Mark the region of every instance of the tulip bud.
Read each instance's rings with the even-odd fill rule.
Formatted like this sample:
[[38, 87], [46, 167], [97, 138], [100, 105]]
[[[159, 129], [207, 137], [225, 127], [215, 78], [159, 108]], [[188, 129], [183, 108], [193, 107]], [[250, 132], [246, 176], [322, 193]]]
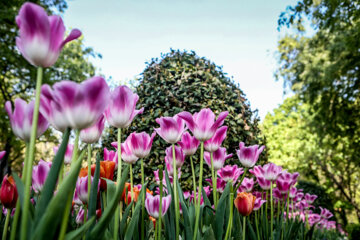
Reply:
[[5, 175], [0, 190], [0, 200], [3, 206], [8, 209], [13, 208], [17, 205], [16, 204], [18, 196], [17, 189], [15, 183], [15, 182], [12, 176], [8, 177], [8, 175]]
[[249, 216], [253, 210], [255, 203], [255, 199], [257, 198], [250, 193], [241, 192], [240, 194], [239, 192], [234, 202], [234, 204], [238, 211], [242, 216]]

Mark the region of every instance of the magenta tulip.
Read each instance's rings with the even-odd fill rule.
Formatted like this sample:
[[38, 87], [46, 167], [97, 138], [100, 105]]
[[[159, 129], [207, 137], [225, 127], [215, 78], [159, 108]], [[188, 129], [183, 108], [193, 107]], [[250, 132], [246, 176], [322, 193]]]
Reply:
[[105, 111], [105, 115], [108, 122], [111, 126], [118, 128], [125, 128], [129, 126], [133, 120], [136, 115], [143, 113], [144, 109], [136, 110], [136, 104], [139, 98], [137, 94], [133, 93], [131, 89], [124, 85], [116, 88], [111, 92], [111, 97], [109, 105]]
[[[145, 207], [149, 215], [157, 219], [159, 217], [160, 213], [159, 214], [160, 199], [160, 195], [152, 196], [152, 195], [148, 193], [146, 194]], [[165, 197], [162, 197], [162, 201], [161, 216], [163, 217], [166, 213], [171, 203], [171, 195], [169, 195]]]
[[251, 192], [253, 190], [254, 184], [255, 183], [253, 178], [249, 178], [245, 177], [242, 182], [238, 190], [238, 192]]
[[295, 187], [291, 187], [289, 193], [289, 197], [290, 199], [294, 199], [296, 196], [297, 192], [297, 188]]
[[[180, 167], [184, 164], [185, 156], [185, 155], [180, 147], [176, 146], [175, 147], [175, 158], [176, 168], [182, 168]], [[173, 163], [173, 150], [172, 146], [169, 146], [165, 151], [165, 160], [166, 164], [172, 165]]]
[[206, 151], [210, 152], [214, 152], [219, 149], [222, 143], [226, 137], [227, 129], [229, 127], [225, 126], [221, 126], [223, 127], [218, 128], [215, 133], [213, 137], [208, 140], [204, 142], [204, 147]]
[[[106, 148], [104, 148], [104, 161], [110, 161], [115, 162], [115, 169], [117, 169], [118, 161], [118, 155], [117, 151], [111, 151]], [[116, 144], [117, 146], [117, 141]]]
[[81, 36], [81, 32], [77, 29], [73, 29], [70, 33], [68, 37], [64, 40], [65, 27], [60, 16], [52, 15], [54, 16], [48, 16], [45, 10], [41, 7], [32, 3], [26, 2], [21, 6], [18, 17], [16, 15], [16, 22], [19, 28], [19, 37], [16, 38], [16, 44], [19, 50], [25, 59], [34, 66], [45, 67], [50, 67], [56, 62], [62, 49], [66, 43], [78, 38]]
[[[213, 160], [214, 170], [216, 171], [222, 168], [226, 160], [232, 157], [234, 155], [232, 154], [226, 154], [226, 148], [220, 147], [220, 148], [213, 152]], [[204, 157], [205, 161], [210, 168], [211, 166], [211, 153], [209, 152], [204, 152]]]
[[266, 190], [270, 190], [271, 186], [271, 181], [264, 178], [265, 177], [260, 176], [258, 177], [257, 178], [257, 182], [259, 185], [261, 189]]
[[[81, 200], [83, 204], [87, 205], [88, 203], [88, 191], [91, 189], [88, 189], [88, 177], [86, 176], [84, 177], [79, 177], [76, 184], [76, 189], [77, 197]], [[91, 186], [93, 183], [93, 177], [91, 177]], [[98, 192], [99, 190], [99, 185], [100, 187], [99, 181], [98, 186]]]
[[129, 139], [131, 144], [130, 145], [131, 150], [136, 157], [140, 158], [144, 158], [149, 155], [150, 151], [152, 146], [153, 140], [156, 134], [154, 131], [151, 136], [151, 138], [147, 133], [143, 132], [139, 133], [134, 132], [130, 134]]
[[273, 163], [267, 163], [262, 167], [263, 171], [263, 175], [265, 179], [272, 181], [275, 181], [278, 177], [282, 170], [282, 168]]
[[109, 88], [103, 77], [92, 77], [79, 84], [71, 81], [62, 81], [54, 84], [53, 89], [48, 85], [43, 85], [41, 91], [42, 96], [41, 97], [40, 111], [51, 124], [58, 130], [63, 131], [68, 127], [81, 130], [90, 127], [96, 123], [103, 113], [109, 101]]
[[276, 185], [279, 190], [282, 194], [286, 194], [290, 189], [292, 184], [291, 181], [290, 181], [285, 177], [283, 176], [285, 175], [280, 174], [276, 181]]
[[90, 144], [93, 143], [97, 142], [100, 138], [102, 134], [104, 128], [105, 120], [104, 115], [101, 115], [99, 119], [95, 122], [95, 124], [88, 128], [84, 129], [80, 131], [80, 138], [82, 142]]
[[180, 117], [185, 121], [187, 126], [193, 134], [198, 140], [203, 142], [213, 137], [217, 129], [222, 125], [223, 125], [225, 119], [228, 114], [228, 112], [227, 111], [223, 112], [220, 113], [217, 120], [215, 122], [215, 114], [208, 108], [204, 109], [203, 109], [199, 112], [192, 115], [188, 112], [183, 112], [179, 113], [179, 117]]
[[[68, 144], [66, 150], [64, 158], [64, 163], [66, 164], [70, 164], [72, 159], [74, 145], [72, 144]], [[56, 154], [59, 148], [59, 146], [53, 148], [54, 154]]]
[[315, 200], [315, 198], [316, 200], [318, 196], [316, 195], [312, 195], [308, 193], [306, 193], [305, 196], [305, 200], [308, 204], [312, 204]]
[[[134, 153], [132, 150], [130, 136], [125, 140], [125, 142], [121, 144], [121, 157], [123, 161], [129, 164], [133, 164], [134, 163], [139, 159]], [[114, 147], [114, 145], [116, 144], [112, 143]]]
[[85, 211], [83, 207], [82, 206], [79, 210], [75, 220], [76, 223], [79, 224], [79, 225], [84, 223], [84, 215]]
[[224, 181], [229, 182], [227, 181], [232, 181], [233, 183], [234, 184], [242, 173], [243, 173], [243, 169], [242, 168], [238, 168], [237, 165], [232, 165], [234, 166], [228, 165], [222, 168], [218, 171], [218, 176]]
[[[12, 129], [15, 135], [26, 142], [30, 141], [32, 121], [33, 117], [34, 105], [34, 101], [32, 101], [28, 104], [23, 100], [18, 97], [15, 101], [15, 107], [13, 112], [12, 110], [11, 101], [6, 101], [5, 108], [8, 114]], [[48, 123], [44, 117], [40, 112], [39, 114], [37, 132], [36, 136], [38, 137], [42, 135], [46, 131], [48, 127]]]
[[185, 155], [188, 156], [194, 155], [200, 143], [196, 138], [190, 135], [190, 133], [186, 132], [182, 135], [181, 139], [182, 140], [178, 142], [179, 146], [181, 147]]
[[320, 207], [321, 211], [321, 212], [320, 214], [322, 218], [328, 219], [332, 217], [333, 215], [328, 209]]
[[33, 167], [32, 176], [32, 187], [37, 194], [40, 193], [45, 183], [45, 181], [47, 177], [51, 167], [51, 162], [46, 162], [40, 159], [39, 164]]
[[260, 198], [258, 198], [256, 197], [253, 210], [255, 211], [259, 210], [262, 205], [267, 201]]
[[239, 160], [242, 165], [247, 168], [250, 168], [254, 166], [258, 160], [259, 156], [265, 147], [266, 146], [261, 146], [260, 149], [258, 145], [248, 146], [250, 147], [245, 147], [245, 144], [242, 142], [240, 142], [239, 147], [241, 149], [237, 150], [236, 150]]
[[173, 117], [165, 117], [157, 118], [156, 121], [160, 126], [160, 128], [155, 128], [155, 130], [160, 137], [167, 142], [171, 144], [174, 144], [178, 142], [182, 136], [185, 130], [185, 123], [177, 114]]

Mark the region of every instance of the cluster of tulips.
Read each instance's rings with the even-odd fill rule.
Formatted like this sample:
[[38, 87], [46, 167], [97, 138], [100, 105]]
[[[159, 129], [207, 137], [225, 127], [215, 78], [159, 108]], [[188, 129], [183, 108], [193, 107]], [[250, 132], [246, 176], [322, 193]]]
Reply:
[[[35, 100], [29, 103], [21, 99], [16, 99], [14, 109], [10, 101], [5, 106], [14, 134], [26, 143], [25, 159], [22, 173], [3, 177], [0, 193], [0, 199], [6, 219], [2, 230], [4, 239], [18, 239], [122, 239], [202, 239], [213, 238], [220, 239], [245, 238], [247, 231], [252, 239], [289, 239], [293, 234], [306, 236], [314, 226], [321, 232], [337, 228], [336, 222], [329, 220], [333, 214], [323, 207], [320, 214], [314, 213], [312, 204], [317, 196], [306, 193], [295, 187], [299, 173], [290, 173], [271, 162], [261, 166], [255, 166], [264, 147], [255, 145], [247, 147], [241, 142], [236, 153], [242, 168], [235, 165], [224, 165], [226, 160], [232, 157], [221, 144], [226, 137], [227, 126], [222, 126], [229, 112], [223, 112], [217, 116], [209, 109], [203, 109], [197, 113], [181, 112], [172, 117], [161, 117], [155, 120], [159, 125], [152, 134], [132, 132], [122, 143], [122, 130], [130, 126], [136, 115], [144, 113], [144, 109], [135, 109], [139, 97], [126, 86], [120, 86], [111, 91], [103, 77], [93, 77], [79, 84], [72, 81], [61, 81], [52, 86], [42, 84], [42, 68], [52, 66], [56, 61], [64, 44], [79, 37], [82, 33], [75, 28], [64, 41], [65, 27], [60, 17], [47, 15], [43, 8], [32, 3], [24, 3], [16, 19], [20, 33], [16, 41], [20, 53], [33, 65], [38, 67]], [[49, 125], [63, 133], [62, 143], [54, 149], [55, 155], [53, 162], [40, 161], [33, 167], [36, 139], [44, 133]], [[165, 151], [165, 161], [154, 174], [157, 186], [150, 191], [144, 175], [144, 161], [151, 151], [152, 143], [157, 134], [170, 146]], [[93, 161], [92, 144], [99, 142], [106, 122], [117, 129], [117, 142], [112, 143], [113, 150], [104, 149], [104, 159]], [[193, 184], [193, 191], [182, 191], [179, 181], [186, 156], [190, 159]], [[141, 160], [141, 183], [134, 185], [132, 165]], [[200, 166], [199, 177], [195, 172], [192, 157], [197, 151], [200, 147]], [[210, 185], [203, 187], [203, 173], [204, 159], [211, 171], [211, 178], [206, 180]], [[75, 133], [74, 144], [69, 143], [71, 130]], [[255, 178], [244, 177], [249, 171]], [[255, 221], [255, 231], [250, 221]], [[87, 152], [87, 161], [82, 161]], [[0, 152], [1, 159], [6, 152]]]

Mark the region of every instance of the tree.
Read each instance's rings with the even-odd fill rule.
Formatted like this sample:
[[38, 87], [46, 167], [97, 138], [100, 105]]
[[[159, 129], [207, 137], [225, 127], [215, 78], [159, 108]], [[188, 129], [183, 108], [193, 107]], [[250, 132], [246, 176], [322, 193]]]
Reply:
[[[17, 49], [15, 44], [15, 40], [18, 30], [15, 21], [15, 17], [24, 1], [1, 1], [0, 6], [0, 45], [0, 109], [1, 107], [0, 116], [0, 149], [8, 152], [1, 163], [0, 174], [1, 180], [3, 173], [10, 171], [10, 164], [15, 169], [20, 169], [23, 158], [24, 143], [18, 139], [13, 135], [7, 115], [4, 109], [4, 105], [7, 100], [12, 102], [19, 97], [29, 101], [32, 97], [35, 86], [36, 68], [28, 63], [20, 54]], [[89, 47], [85, 47], [82, 38], [66, 44], [56, 64], [50, 68], [45, 69], [44, 74], [43, 82], [51, 85], [56, 82], [65, 79], [70, 79], [79, 82], [95, 74], [95, 67], [90, 61], [89, 57], [101, 57], [101, 55], [95, 53], [93, 49]], [[53, 0], [47, 1], [43, 1], [34, 1], [46, 9], [51, 15], [55, 11], [63, 12], [67, 7], [65, 0]], [[42, 142], [57, 142], [57, 139], [50, 128], [40, 140]]]
[[[244, 141], [247, 145], [252, 144], [264, 144], [264, 140], [260, 136], [260, 130], [258, 126], [259, 119], [254, 111], [252, 111], [249, 104], [239, 86], [223, 72], [221, 67], [218, 66], [206, 59], [198, 57], [194, 52], [178, 51], [172, 50], [166, 54], [162, 54], [160, 59], [156, 58], [147, 63], [146, 67], [135, 86], [135, 90], [139, 97], [138, 107], [145, 107], [144, 113], [135, 119], [131, 126], [126, 132], [124, 136], [128, 136], [130, 132], [135, 131], [139, 132], [144, 131], [148, 132], [153, 131], [153, 128], [158, 126], [154, 119], [163, 116], [172, 116], [184, 110], [194, 113], [205, 107], [211, 108], [217, 116], [220, 112], [227, 110], [229, 114], [224, 123], [228, 126], [227, 137], [223, 145], [228, 149], [228, 153], [235, 153], [231, 161], [233, 163], [238, 162], [234, 149], [239, 148], [239, 142]], [[145, 168], [148, 171], [146, 176], [153, 176], [152, 170], [156, 170], [158, 165], [164, 164], [165, 148], [168, 147], [160, 137], [156, 137], [153, 144], [153, 149], [150, 156], [144, 162]], [[189, 190], [191, 185], [191, 169], [186, 162], [182, 170], [182, 182]], [[116, 129], [110, 129], [109, 136], [103, 143], [104, 146], [109, 147], [111, 142], [116, 140]], [[198, 156], [195, 155], [196, 171], [199, 171]], [[204, 168], [208, 177], [210, 176], [206, 166]], [[262, 155], [261, 159], [265, 161], [266, 157]], [[135, 173], [139, 173], [137, 165]], [[138, 174], [135, 174], [135, 178], [140, 178]]]

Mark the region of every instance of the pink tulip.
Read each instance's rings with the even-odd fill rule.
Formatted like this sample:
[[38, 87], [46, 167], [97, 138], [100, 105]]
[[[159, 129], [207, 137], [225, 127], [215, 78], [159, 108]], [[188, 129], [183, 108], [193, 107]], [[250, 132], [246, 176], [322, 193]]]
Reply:
[[266, 163], [262, 168], [264, 173], [263, 174], [264, 178], [271, 181], [274, 181], [279, 177], [277, 176], [281, 173], [282, 169], [281, 167], [276, 165], [277, 164], [271, 163]]
[[[147, 193], [146, 195], [145, 206], [149, 215], [157, 219], [159, 216], [160, 199], [160, 195], [152, 196], [152, 195]], [[165, 197], [162, 197], [162, 201], [161, 216], [163, 217], [167, 211], [171, 203], [171, 195], [169, 195]]]
[[258, 177], [257, 178], [257, 182], [261, 188], [261, 189], [266, 190], [270, 190], [271, 186], [271, 181], [264, 178], [265, 177], [260, 176]]
[[51, 162], [46, 162], [40, 159], [39, 164], [33, 167], [32, 176], [32, 187], [37, 194], [41, 192], [42, 189], [51, 167]]
[[240, 142], [239, 147], [241, 149], [237, 150], [236, 150], [239, 160], [242, 165], [247, 168], [250, 168], [254, 166], [258, 160], [259, 156], [265, 147], [266, 146], [261, 146], [259, 149], [258, 145], [254, 145], [249, 147], [245, 147], [245, 144], [242, 142]]
[[144, 109], [136, 110], [136, 104], [139, 98], [137, 94], [133, 93], [131, 89], [124, 85], [116, 88], [111, 93], [111, 97], [109, 105], [105, 111], [105, 115], [109, 124], [114, 127], [119, 128], [125, 128], [129, 126], [133, 120], [136, 115], [143, 113]]
[[[66, 150], [64, 158], [64, 163], [66, 164], [70, 164], [72, 159], [74, 145], [70, 144], [68, 144]], [[53, 148], [54, 154], [56, 154], [59, 148], [59, 146]]]
[[283, 195], [281, 191], [280, 192], [279, 187], [278, 189], [277, 187], [273, 189], [273, 196], [275, 199], [282, 200], [283, 199]]
[[209, 139], [213, 137], [217, 129], [222, 125], [223, 125], [225, 119], [228, 114], [228, 112], [227, 111], [220, 113], [217, 120], [215, 122], [215, 114], [208, 108], [204, 109], [203, 109], [199, 112], [192, 115], [188, 112], [183, 112], [179, 113], [179, 117], [180, 117], [185, 121], [187, 126], [196, 138], [200, 141], [204, 142]]
[[[131, 164], [135, 163], [138, 159], [138, 158], [134, 153], [132, 150], [130, 138], [130, 135], [125, 141], [125, 142], [121, 144], [121, 156], [123, 161], [127, 163]], [[114, 143], [112, 143], [113, 147], [115, 145]], [[116, 144], [117, 145], [117, 142]]]
[[[104, 148], [104, 161], [110, 161], [115, 162], [115, 169], [117, 169], [118, 161], [118, 155], [117, 151], [111, 151], [106, 148]], [[116, 144], [117, 146], [117, 141]]]
[[262, 205], [266, 202], [266, 200], [262, 200], [261, 198], [256, 197], [254, 206], [253, 210], [255, 211], [259, 210]]
[[[226, 154], [226, 148], [220, 147], [220, 148], [213, 152], [213, 160], [214, 170], [216, 171], [222, 168], [226, 160], [232, 157], [234, 155], [232, 154]], [[205, 161], [210, 168], [211, 166], [211, 153], [209, 152], [204, 152], [204, 157]]]
[[234, 184], [242, 173], [243, 173], [243, 169], [242, 168], [238, 168], [237, 165], [232, 165], [234, 166], [228, 165], [222, 168], [218, 171], [218, 176], [224, 181], [229, 182], [227, 181], [232, 181], [233, 183]]
[[[175, 157], [176, 167], [178, 168], [182, 168], [180, 167], [184, 164], [185, 156], [185, 155], [180, 147], [176, 146], [175, 147]], [[165, 151], [165, 162], [172, 165], [173, 163], [173, 151], [172, 146], [169, 146]]]
[[242, 182], [240, 188], [239, 186], [238, 192], [251, 192], [253, 190], [254, 184], [254, 180], [253, 178], [249, 178], [245, 177]]
[[297, 192], [297, 188], [295, 187], [291, 187], [289, 193], [289, 197], [290, 199], [294, 199], [296, 196]]
[[103, 113], [109, 101], [109, 88], [103, 77], [92, 77], [79, 84], [71, 81], [62, 81], [54, 84], [53, 89], [48, 85], [43, 85], [41, 91], [41, 98], [40, 111], [51, 124], [58, 130], [63, 131], [68, 127], [81, 130], [90, 127], [96, 123]]
[[155, 128], [155, 130], [160, 137], [168, 143], [173, 144], [177, 143], [180, 139], [185, 130], [185, 124], [183, 120], [177, 114], [173, 117], [165, 117], [157, 118], [156, 121], [160, 126], [160, 128]]
[[156, 134], [154, 131], [151, 136], [151, 138], [147, 133], [143, 132], [139, 133], [134, 132], [130, 134], [129, 139], [131, 143], [130, 146], [131, 150], [136, 157], [140, 158], [144, 158], [149, 155], [150, 151], [152, 146], [153, 140]]
[[227, 126], [223, 126], [219, 128], [218, 128], [212, 138], [204, 142], [204, 146], [205, 150], [209, 152], [213, 152], [219, 149], [222, 143], [226, 137], [227, 128], [228, 128]]
[[320, 207], [321, 211], [321, 212], [320, 214], [322, 218], [328, 219], [332, 217], [333, 215], [328, 209]]
[[104, 127], [105, 120], [104, 115], [101, 115], [99, 119], [95, 122], [95, 124], [88, 128], [84, 129], [80, 131], [80, 138], [82, 142], [90, 144], [93, 143], [97, 142], [100, 138], [102, 134]]
[[19, 50], [25, 59], [34, 66], [45, 67], [50, 67], [56, 62], [62, 49], [66, 43], [78, 38], [81, 36], [81, 32], [77, 29], [73, 29], [64, 41], [65, 27], [60, 16], [52, 15], [54, 16], [48, 16], [45, 10], [41, 7], [32, 3], [26, 2], [21, 6], [18, 17], [16, 15], [16, 22], [19, 28], [19, 37], [16, 38], [16, 44]]
[[306, 193], [305, 196], [305, 200], [308, 204], [312, 204], [318, 196], [316, 195], [312, 195], [308, 193]]
[[80, 225], [84, 223], [84, 215], [85, 211], [83, 207], [82, 206], [79, 210], [75, 220], [76, 223]]
[[278, 177], [276, 181], [276, 183], [277, 187], [282, 194], [286, 194], [290, 189], [293, 184], [293, 181], [292, 174], [289, 173], [285, 171], [283, 171]]
[[[77, 197], [81, 200], [83, 204], [87, 205], [88, 203], [88, 191], [91, 189], [88, 189], [88, 177], [86, 176], [84, 177], [79, 177], [77, 181], [76, 186]], [[93, 183], [93, 177], [91, 177], [91, 186]], [[99, 180], [98, 187], [98, 192], [99, 190], [100, 182]]]
[[180, 143], [179, 141], [178, 143], [179, 145], [182, 149], [185, 155], [188, 156], [194, 155], [197, 150], [198, 147], [200, 143], [196, 138], [190, 135], [190, 133], [186, 132], [182, 135]]
[[319, 214], [311, 213], [313, 214], [309, 214], [308, 219], [308, 223], [309, 221], [310, 226], [312, 226], [317, 223], [321, 220], [321, 216]]
[[[34, 107], [34, 101], [32, 101], [28, 104], [23, 100], [18, 97], [15, 101], [15, 107], [13, 112], [12, 109], [11, 102], [9, 101], [6, 102], [5, 107], [9, 117], [12, 129], [15, 135], [26, 142], [30, 141], [31, 132], [33, 115]], [[48, 123], [44, 117], [40, 112], [39, 114], [37, 132], [36, 136], [38, 137], [42, 135], [46, 131], [48, 127]]]
[[[217, 180], [217, 192], [223, 193], [224, 189], [225, 189], [226, 185], [227, 182], [220, 178], [215, 179]], [[210, 178], [204, 180], [208, 182], [209, 182], [211, 187], [213, 187], [212, 184], [212, 179]]]
[[295, 200], [298, 202], [302, 200], [304, 196], [304, 193], [303, 192], [299, 192], [299, 190], [296, 194]]

